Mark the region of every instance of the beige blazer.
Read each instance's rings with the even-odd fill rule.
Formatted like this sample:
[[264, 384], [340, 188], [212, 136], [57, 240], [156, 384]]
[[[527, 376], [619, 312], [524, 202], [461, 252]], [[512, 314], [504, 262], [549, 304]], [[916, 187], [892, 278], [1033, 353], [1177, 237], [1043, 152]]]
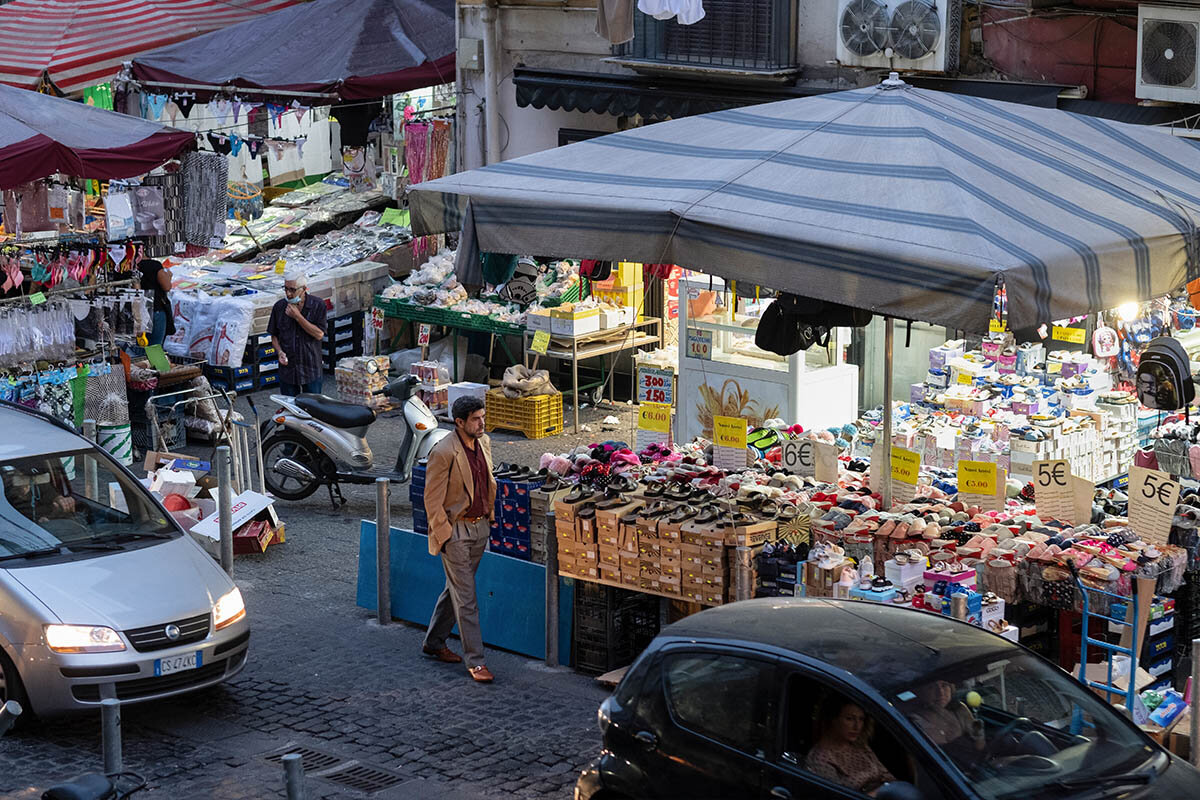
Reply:
[[[428, 523], [428, 546], [430, 555], [438, 555], [444, 545], [451, 537], [454, 523], [460, 519], [473, 502], [474, 484], [467, 456], [456, 430], [438, 442], [431, 451], [427, 464], [424, 502]], [[494, 506], [497, 487], [492, 474], [492, 460], [489, 437], [485, 435], [475, 442], [482, 450], [488, 470], [489, 492], [486, 504], [488, 519], [494, 519]]]

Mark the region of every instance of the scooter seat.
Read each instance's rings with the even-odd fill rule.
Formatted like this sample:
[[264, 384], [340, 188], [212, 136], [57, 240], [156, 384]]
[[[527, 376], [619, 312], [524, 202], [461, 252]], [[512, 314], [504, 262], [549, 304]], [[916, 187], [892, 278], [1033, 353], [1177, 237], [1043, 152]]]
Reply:
[[376, 420], [376, 413], [368, 407], [333, 399], [319, 394], [303, 394], [295, 398], [295, 404], [316, 419], [341, 428], [353, 428], [366, 427]]
[[45, 791], [41, 796], [45, 800], [108, 800], [116, 795], [115, 787], [111, 780], [102, 774], [90, 773], [81, 776], [68, 783], [57, 785]]

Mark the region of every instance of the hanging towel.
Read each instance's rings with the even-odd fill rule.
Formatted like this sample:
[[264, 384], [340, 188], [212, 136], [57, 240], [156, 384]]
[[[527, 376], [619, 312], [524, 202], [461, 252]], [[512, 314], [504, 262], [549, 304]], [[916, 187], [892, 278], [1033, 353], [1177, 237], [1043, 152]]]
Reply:
[[597, 7], [596, 34], [615, 45], [630, 41], [634, 38], [633, 25], [634, 0], [598, 0]]

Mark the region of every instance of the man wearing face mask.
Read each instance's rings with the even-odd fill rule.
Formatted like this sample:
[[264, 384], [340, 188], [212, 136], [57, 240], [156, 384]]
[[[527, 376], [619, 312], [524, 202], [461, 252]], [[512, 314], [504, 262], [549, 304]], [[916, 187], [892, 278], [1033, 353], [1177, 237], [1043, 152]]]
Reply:
[[279, 359], [279, 382], [282, 395], [293, 396], [303, 393], [321, 394], [323, 371], [319, 344], [326, 334], [326, 306], [322, 299], [307, 295], [307, 276], [302, 272], [286, 274], [284, 285], [285, 298], [279, 300], [273, 307], [267, 329]]

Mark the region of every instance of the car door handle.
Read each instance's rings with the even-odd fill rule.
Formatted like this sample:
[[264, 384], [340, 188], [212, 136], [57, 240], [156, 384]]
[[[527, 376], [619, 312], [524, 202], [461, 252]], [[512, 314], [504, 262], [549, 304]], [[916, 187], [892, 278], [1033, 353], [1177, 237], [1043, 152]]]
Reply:
[[769, 796], [778, 800], [791, 800], [793, 794], [783, 786], [777, 786], [771, 789]]
[[657, 738], [653, 733], [646, 731], [639, 731], [634, 736], [635, 739], [647, 749], [651, 750], [657, 747]]

